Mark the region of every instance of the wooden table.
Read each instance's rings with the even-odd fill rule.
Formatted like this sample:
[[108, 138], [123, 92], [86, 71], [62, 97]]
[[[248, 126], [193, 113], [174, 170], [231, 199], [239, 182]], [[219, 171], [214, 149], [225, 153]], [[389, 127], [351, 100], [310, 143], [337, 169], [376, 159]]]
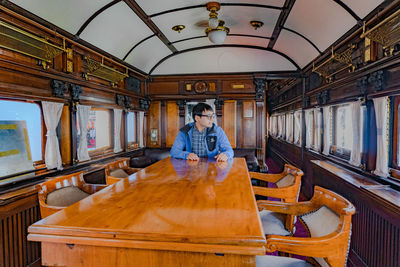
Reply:
[[246, 164], [244, 158], [236, 158], [226, 163], [217, 163], [213, 161], [202, 160], [197, 162], [167, 158], [132, 175], [128, 178], [104, 189], [61, 211], [33, 224], [29, 228], [28, 240], [42, 242], [42, 264], [49, 266], [223, 266], [255, 266], [255, 255], [264, 255], [265, 240]]

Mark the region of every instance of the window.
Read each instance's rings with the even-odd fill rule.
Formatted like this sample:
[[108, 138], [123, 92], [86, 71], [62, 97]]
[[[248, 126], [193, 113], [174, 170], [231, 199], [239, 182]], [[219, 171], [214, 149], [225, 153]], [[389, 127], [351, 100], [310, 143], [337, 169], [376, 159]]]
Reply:
[[134, 148], [138, 147], [138, 138], [137, 129], [138, 131], [137, 122], [137, 112], [129, 112], [127, 115], [127, 136], [128, 148]]
[[[87, 134], [87, 144], [88, 150], [90, 154], [96, 154], [96, 152], [100, 152], [104, 153], [107, 150], [111, 148], [111, 110], [93, 108], [90, 111], [89, 120], [87, 126], [88, 131]], [[77, 136], [78, 136], [77, 140], [79, 141], [80, 130], [79, 129], [79, 120], [77, 120]]]
[[43, 138], [42, 127], [42, 118], [40, 106], [35, 103], [6, 100], [0, 100], [0, 177], [23, 172], [34, 169], [34, 164], [37, 164], [43, 160], [42, 143]]
[[[400, 137], [400, 119], [399, 121], [400, 115], [400, 96], [396, 96], [393, 100], [393, 124], [392, 134], [393, 138], [392, 155], [392, 168], [395, 168], [400, 170], [400, 141], [399, 143]], [[400, 174], [399, 177], [400, 179]]]
[[332, 109], [332, 122], [333, 126], [332, 131], [332, 142], [331, 150], [332, 154], [344, 157], [349, 160], [353, 139], [352, 121], [351, 106], [348, 104], [344, 105], [334, 106]]

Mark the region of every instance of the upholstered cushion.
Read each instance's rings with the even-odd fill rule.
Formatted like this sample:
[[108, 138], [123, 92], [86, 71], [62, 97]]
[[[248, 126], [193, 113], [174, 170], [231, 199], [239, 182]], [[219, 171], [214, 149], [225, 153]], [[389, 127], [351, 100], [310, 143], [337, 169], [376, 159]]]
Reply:
[[56, 190], [48, 194], [46, 199], [46, 203], [51, 206], [66, 207], [75, 203], [90, 195], [77, 187], [73, 186], [68, 186], [70, 187], [64, 187]]
[[312, 267], [312, 265], [302, 260], [294, 258], [275, 256], [266, 255], [264, 256], [256, 256], [256, 267]]
[[[300, 216], [301, 220], [303, 221], [310, 233], [310, 237], [320, 237], [325, 236], [330, 234], [336, 230], [340, 222], [340, 216], [326, 206], [323, 206], [314, 212], [313, 212]], [[323, 258], [314, 258], [322, 267], [329, 266]]]
[[285, 229], [285, 215], [280, 213], [272, 212], [267, 210], [263, 210], [260, 212], [260, 216], [262, 223], [263, 228], [266, 235], [274, 235], [289, 236], [290, 232], [289, 231]]
[[278, 188], [285, 187], [289, 186], [294, 184], [295, 180], [295, 176], [292, 175], [292, 174], [288, 174], [282, 178], [277, 182], [276, 183], [276, 184]]
[[120, 178], [127, 178], [129, 177], [129, 173], [128, 175], [123, 169], [116, 169], [109, 172], [111, 173], [109, 175], [113, 177]]

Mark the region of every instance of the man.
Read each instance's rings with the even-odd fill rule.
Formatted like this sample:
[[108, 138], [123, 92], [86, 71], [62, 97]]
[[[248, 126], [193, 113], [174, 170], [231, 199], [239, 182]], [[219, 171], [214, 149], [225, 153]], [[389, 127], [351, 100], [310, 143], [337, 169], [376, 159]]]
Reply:
[[205, 157], [214, 158], [218, 161], [226, 161], [229, 159], [233, 158], [233, 151], [228, 139], [221, 127], [216, 126], [213, 122], [215, 115], [210, 105], [203, 103], [199, 103], [193, 107], [192, 115], [194, 120], [194, 122], [188, 124], [181, 128], [171, 149], [171, 156], [175, 158], [194, 160], [199, 160], [200, 157]]

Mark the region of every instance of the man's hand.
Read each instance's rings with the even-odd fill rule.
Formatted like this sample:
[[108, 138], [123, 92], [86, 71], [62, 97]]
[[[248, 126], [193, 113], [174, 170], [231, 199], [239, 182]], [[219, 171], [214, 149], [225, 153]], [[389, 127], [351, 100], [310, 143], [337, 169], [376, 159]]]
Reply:
[[187, 160], [199, 160], [199, 158], [195, 153], [191, 153], [187, 156]]
[[226, 154], [222, 153], [219, 154], [215, 156], [217, 162], [223, 162], [228, 160], [228, 156]]

